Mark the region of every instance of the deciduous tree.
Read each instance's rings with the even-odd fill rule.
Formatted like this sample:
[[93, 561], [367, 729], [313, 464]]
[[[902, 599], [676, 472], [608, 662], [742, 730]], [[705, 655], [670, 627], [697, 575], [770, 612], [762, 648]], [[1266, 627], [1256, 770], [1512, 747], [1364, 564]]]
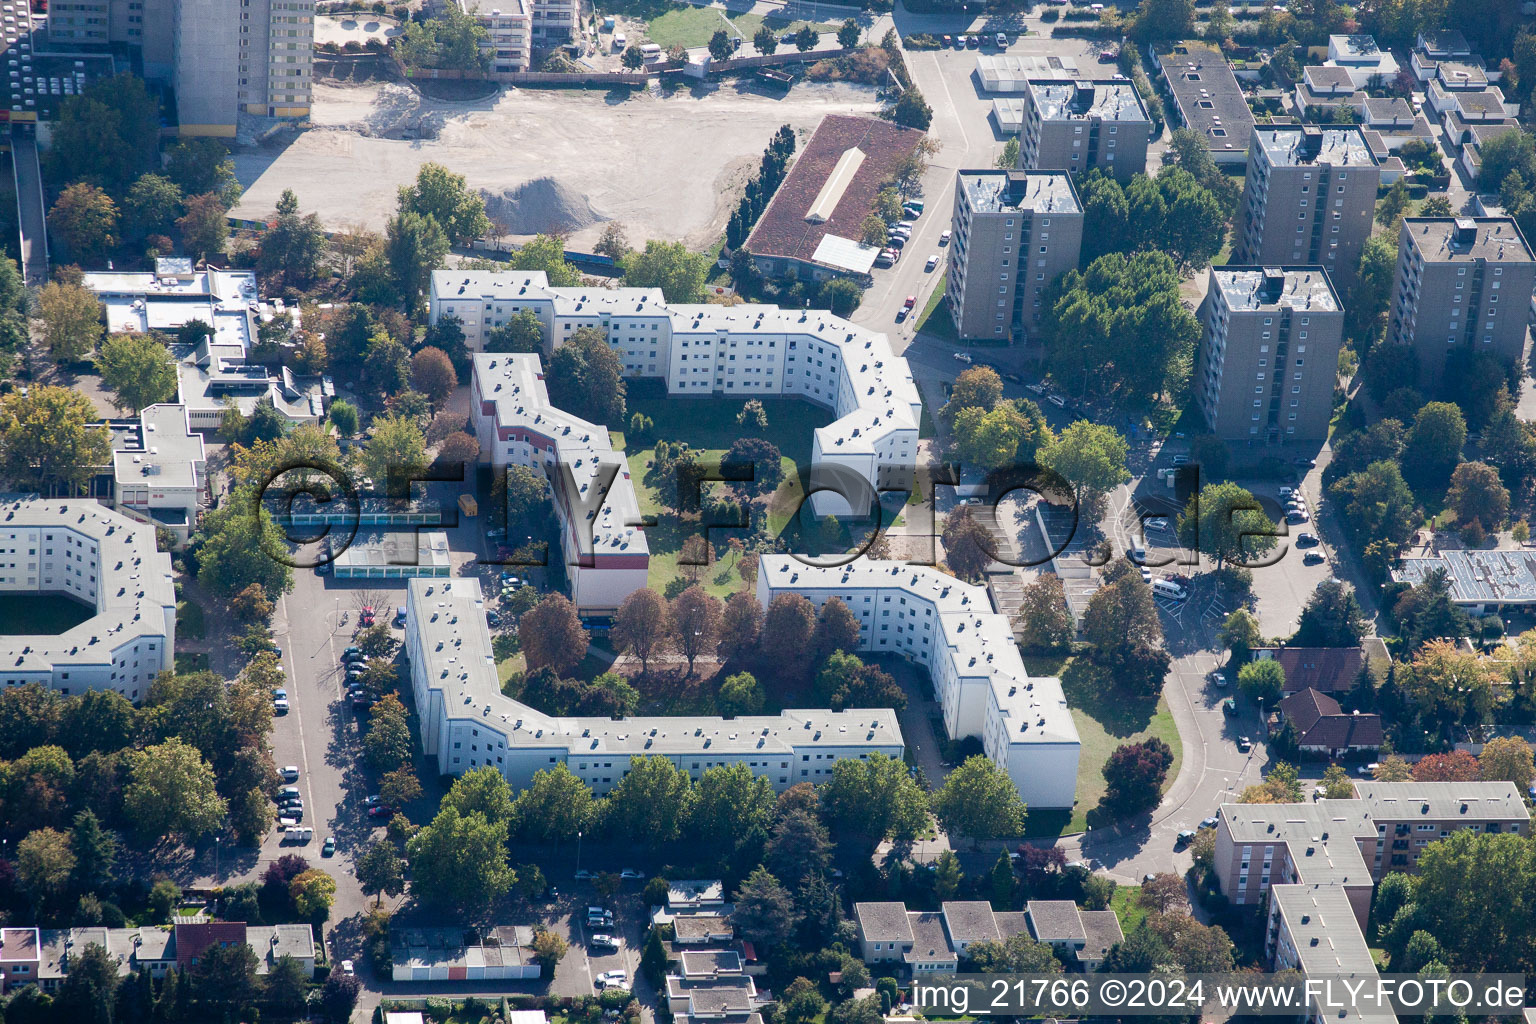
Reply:
[[1011, 778], [1002, 768], [983, 755], [976, 755], [969, 758], [949, 774], [933, 800], [934, 813], [945, 833], [968, 836], [976, 846], [984, 839], [1021, 835], [1024, 829], [1025, 807]]
[[50, 281], [41, 288], [37, 297], [37, 315], [42, 324], [43, 340], [55, 362], [65, 363], [77, 361], [92, 353], [103, 335], [102, 305], [93, 293], [79, 285]]
[[150, 405], [171, 401], [177, 394], [178, 378], [175, 363], [165, 345], [151, 334], [113, 334], [102, 346], [96, 363], [104, 385], [114, 393], [119, 409], [136, 413]]
[[574, 605], [561, 594], [552, 592], [523, 616], [518, 627], [529, 672], [545, 666], [562, 673], [572, 671], [585, 656], [589, 639], [588, 631], [582, 628]]
[[26, 394], [16, 390], [0, 398], [0, 467], [14, 485], [31, 490], [47, 491], [57, 485], [70, 494], [110, 461], [111, 447], [107, 432], [95, 423], [96, 413], [87, 397], [67, 388], [43, 385], [31, 387]]

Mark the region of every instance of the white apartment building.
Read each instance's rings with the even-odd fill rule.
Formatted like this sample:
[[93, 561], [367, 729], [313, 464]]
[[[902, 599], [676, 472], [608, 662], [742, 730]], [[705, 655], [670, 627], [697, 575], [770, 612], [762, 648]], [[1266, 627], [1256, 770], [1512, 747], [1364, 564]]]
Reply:
[[964, 583], [931, 567], [858, 559], [844, 566], [816, 567], [788, 555], [762, 555], [757, 585], [758, 599], [765, 608], [778, 593], [799, 593], [819, 608], [834, 596], [842, 600], [861, 624], [860, 651], [897, 654], [927, 669], [942, 709], [945, 730], [951, 738], [980, 736], [986, 755], [1009, 773], [1026, 805], [1033, 808], [1068, 808], [1073, 806], [1080, 742], [1058, 678], [1030, 676], [1024, 668], [1007, 617], [993, 611], [985, 588]]
[[11, 495], [0, 506], [0, 593], [62, 594], [96, 610], [96, 615], [63, 632], [51, 635], [6, 634], [0, 624], [0, 687], [37, 682], [71, 696], [93, 689], [110, 689], [137, 703], [159, 673], [173, 664], [176, 607], [170, 556], [156, 550], [155, 529], [89, 500], [65, 500]]
[[1363, 88], [1374, 81], [1389, 87], [1398, 75], [1400, 69], [1398, 63], [1389, 51], [1382, 49], [1370, 34], [1341, 34], [1329, 36], [1327, 64], [1345, 69], [1357, 88]]
[[529, 8], [534, 0], [457, 0], [464, 12], [474, 17], [487, 33], [487, 40], [482, 43], [482, 49], [488, 49], [492, 55], [491, 72], [506, 73], [526, 71], [530, 69], [533, 31], [533, 20]]
[[477, 354], [474, 361], [471, 407], [481, 458], [499, 471], [515, 464], [542, 472], [551, 486], [553, 504], [561, 524], [562, 551], [575, 605], [585, 614], [612, 614], [630, 593], [646, 586], [650, 554], [625, 453], [612, 450], [607, 427], [591, 423], [551, 405], [543, 377], [540, 356], [529, 354]]
[[889, 709], [830, 710], [787, 710], [778, 715], [746, 716], [729, 719], [710, 717], [562, 718], [543, 714], [504, 695], [500, 689], [479, 581], [473, 577], [444, 580], [411, 579], [408, 586], [405, 646], [420, 723], [423, 748], [442, 774], [457, 775], [481, 766], [495, 766], [517, 791], [529, 786], [535, 773], [563, 764], [600, 795], [609, 792], [625, 774], [633, 757], [666, 756], [696, 781], [710, 767], [743, 763], [780, 791], [800, 782], [828, 782], [835, 762], [880, 753], [899, 758], [904, 748], [896, 714]]
[[186, 406], [178, 404], [156, 404], [141, 411], [137, 428], [119, 431], [114, 428], [113, 449], [114, 506], [141, 521], [173, 531], [182, 542], [188, 540], [196, 522], [201, 499], [206, 487], [206, 455], [203, 437], [190, 428]]
[[470, 350], [483, 349], [485, 334], [527, 308], [540, 318], [548, 351], [559, 346], [579, 327], [601, 329], [622, 359], [626, 376], [661, 378], [675, 397], [798, 397], [831, 409], [839, 418], [814, 432], [811, 470], [812, 507], [818, 516], [863, 514], [874, 505], [878, 489], [907, 489], [917, 448], [922, 403], [906, 359], [893, 353], [886, 337], [820, 310], [787, 310], [771, 305], [668, 304], [658, 288], [551, 288], [543, 272], [437, 270], [431, 280], [431, 321], [450, 315], [460, 319]]

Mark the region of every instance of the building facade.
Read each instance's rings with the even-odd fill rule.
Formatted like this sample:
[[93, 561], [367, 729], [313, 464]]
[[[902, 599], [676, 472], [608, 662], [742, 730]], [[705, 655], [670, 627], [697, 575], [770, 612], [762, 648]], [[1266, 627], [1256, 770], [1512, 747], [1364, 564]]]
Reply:
[[1256, 128], [1253, 135], [1232, 263], [1260, 265], [1319, 265], [1335, 278], [1352, 279], [1372, 227], [1381, 170], [1358, 127], [1306, 127]]
[[450, 315], [460, 320], [471, 351], [483, 349], [486, 333], [527, 309], [540, 319], [546, 351], [556, 349], [582, 327], [601, 331], [622, 360], [625, 376], [659, 378], [676, 397], [796, 397], [830, 409], [838, 419], [814, 433], [811, 463], [811, 503], [816, 515], [865, 515], [873, 506], [878, 490], [910, 488], [922, 403], [906, 359], [893, 353], [887, 338], [822, 310], [784, 310], [772, 305], [669, 304], [657, 288], [551, 288], [541, 271], [436, 271], [431, 280], [431, 321]]
[[1520, 361], [1524, 352], [1529, 307], [1536, 278], [1536, 260], [1513, 219], [1493, 218], [1406, 218], [1403, 223], [1394, 291], [1386, 337], [1389, 342], [1412, 346], [1417, 356], [1420, 382], [1438, 381], [1444, 372], [1447, 359], [1452, 353], [1487, 352], [1506, 363]]
[[1124, 182], [1145, 169], [1151, 120], [1132, 82], [1121, 79], [1033, 79], [1028, 82], [1018, 167], [1027, 170], [1058, 170], [1081, 174], [1095, 168]]
[[1083, 213], [1069, 175], [1061, 171], [976, 170], [958, 172], [952, 221], [952, 238], [947, 256], [946, 299], [961, 339], [1028, 338], [1040, 325], [1045, 294], [1058, 275], [1077, 266], [1083, 234]]
[[529, 354], [476, 354], [470, 408], [482, 459], [499, 472], [514, 464], [534, 470], [546, 479], [560, 527], [562, 554], [575, 606], [585, 614], [612, 614], [630, 593], [647, 585], [650, 554], [625, 453], [612, 450], [607, 426], [593, 424], [551, 405], [538, 356]]
[[157, 550], [154, 528], [92, 501], [51, 499], [11, 495], [0, 506], [0, 592], [62, 595], [95, 610], [95, 614], [62, 633], [47, 635], [8, 635], [0, 624], [0, 688], [36, 682], [69, 696], [95, 689], [113, 690], [133, 702], [140, 702], [159, 673], [173, 665], [176, 609], [170, 555]]
[[1341, 303], [1323, 267], [1226, 267], [1211, 267], [1201, 346], [1197, 360], [1196, 391], [1207, 424], [1222, 440], [1252, 444], [1318, 440], [1327, 436], [1344, 324]]
[[534, 18], [530, 11], [531, 0], [457, 0], [462, 9], [475, 18], [487, 34], [481, 45], [492, 57], [490, 71], [498, 73], [527, 71], [531, 68]]
[[778, 715], [742, 716], [730, 719], [701, 716], [609, 718], [550, 716], [520, 703], [501, 692], [479, 581], [473, 577], [447, 580], [410, 580], [408, 588], [405, 642], [425, 755], [435, 759], [440, 773], [455, 776], [482, 766], [496, 767], [516, 791], [529, 787], [535, 773], [562, 764], [600, 795], [610, 792], [626, 773], [634, 757], [665, 756], [696, 781], [710, 767], [744, 764], [780, 792], [799, 782], [827, 782], [837, 761], [880, 753], [900, 759], [904, 748], [895, 713], [889, 709], [828, 710], [787, 710]]
[[779, 593], [800, 594], [819, 608], [836, 596], [860, 623], [860, 651], [899, 655], [927, 670], [941, 707], [945, 730], [951, 738], [980, 737], [987, 757], [1008, 772], [1024, 802], [1031, 808], [1067, 808], [1073, 806], [1080, 741], [1057, 678], [1030, 676], [1024, 667], [1007, 617], [993, 612], [985, 588], [967, 584], [933, 568], [859, 559], [841, 567], [813, 567], [790, 555], [762, 555], [757, 584], [758, 601], [766, 608]]
[[287, 118], [307, 117], [311, 108], [314, 37], [314, 0], [240, 0], [237, 16], [226, 0], [145, 0], [149, 3], [173, 3], [172, 65], [181, 134], [234, 138], [239, 114]]

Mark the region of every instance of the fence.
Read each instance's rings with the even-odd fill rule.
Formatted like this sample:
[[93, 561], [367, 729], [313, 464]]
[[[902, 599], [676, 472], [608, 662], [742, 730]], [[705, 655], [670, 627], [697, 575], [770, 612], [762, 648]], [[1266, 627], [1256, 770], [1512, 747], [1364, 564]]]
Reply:
[[[654, 63], [639, 71], [540, 72], [536, 71], [468, 73], [460, 69], [407, 68], [391, 50], [388, 56], [403, 77], [414, 80], [478, 80], [525, 86], [612, 86], [647, 87], [654, 76], [683, 69], [685, 64], [662, 62]], [[706, 68], [708, 74], [714, 75], [749, 69], [799, 63], [806, 63], [843, 56], [853, 51], [839, 47], [805, 52], [794, 51], [709, 62]]]

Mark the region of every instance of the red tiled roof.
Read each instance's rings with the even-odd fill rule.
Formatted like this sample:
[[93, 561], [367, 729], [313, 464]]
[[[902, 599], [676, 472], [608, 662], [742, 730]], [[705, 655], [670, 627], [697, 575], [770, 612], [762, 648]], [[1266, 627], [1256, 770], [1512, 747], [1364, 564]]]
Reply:
[[1345, 714], [1336, 700], [1310, 687], [1282, 699], [1279, 708], [1284, 717], [1296, 726], [1300, 747], [1323, 747], [1332, 750], [1356, 746], [1379, 747], [1384, 737], [1379, 714]]
[[1309, 688], [1325, 693], [1347, 692], [1353, 687], [1365, 662], [1364, 652], [1360, 647], [1340, 648], [1307, 648], [1287, 647], [1271, 651], [1285, 673], [1285, 693], [1293, 693]]
[[213, 922], [194, 924], [176, 924], [174, 932], [175, 952], [178, 966], [188, 967], [206, 950], [215, 945], [245, 944], [247, 935], [247, 925], [243, 922]]
[[[831, 114], [824, 118], [804, 148], [744, 245], [753, 255], [811, 260], [823, 237], [829, 234], [859, 240], [863, 221], [872, 210], [874, 197], [897, 164], [914, 150], [924, 133], [878, 119]], [[845, 191], [827, 222], [811, 224], [804, 219], [843, 153], [856, 146], [866, 157]]]

